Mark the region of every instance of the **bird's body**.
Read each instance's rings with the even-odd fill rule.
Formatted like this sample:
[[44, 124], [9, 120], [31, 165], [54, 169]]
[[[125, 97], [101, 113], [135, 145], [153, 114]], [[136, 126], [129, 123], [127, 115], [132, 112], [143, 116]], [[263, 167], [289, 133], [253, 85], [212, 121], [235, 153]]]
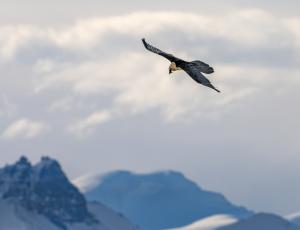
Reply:
[[211, 83], [202, 73], [210, 74], [214, 72], [214, 69], [207, 64], [201, 61], [197, 60], [190, 62], [181, 59], [176, 57], [171, 54], [166, 53], [152, 46], [145, 41], [145, 39], [142, 39], [144, 45], [146, 49], [157, 54], [162, 56], [169, 60], [171, 63], [169, 67], [169, 74], [170, 74], [175, 71], [179, 70], [183, 70], [184, 71], [193, 79], [198, 83], [213, 89], [218, 92], [220, 92], [219, 90], [214, 87]]

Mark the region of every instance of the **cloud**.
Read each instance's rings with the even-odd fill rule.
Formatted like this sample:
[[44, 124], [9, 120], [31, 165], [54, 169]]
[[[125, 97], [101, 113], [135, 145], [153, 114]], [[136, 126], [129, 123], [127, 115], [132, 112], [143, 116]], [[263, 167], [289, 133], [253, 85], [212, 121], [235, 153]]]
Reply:
[[23, 118], [15, 121], [6, 128], [2, 134], [2, 138], [5, 139], [14, 139], [18, 138], [25, 139], [31, 139], [36, 137], [46, 132], [49, 128], [45, 123], [41, 122], [34, 121], [27, 119]]
[[1, 94], [3, 95], [0, 98], [0, 116], [3, 117], [3, 116], [8, 117], [14, 114], [15, 112], [16, 114], [17, 106], [12, 102], [11, 102], [5, 94]]
[[69, 126], [69, 131], [74, 134], [80, 137], [82, 137], [92, 133], [95, 127], [110, 120], [112, 115], [111, 114], [109, 111], [98, 111], [91, 114], [85, 118], [80, 120], [73, 124]]
[[[140, 38], [146, 36], [155, 36], [169, 32], [170, 36], [160, 39], [160, 41], [173, 43], [171, 41], [183, 37], [191, 42], [197, 40], [208, 44], [212, 38], [212, 42], [221, 41], [236, 45], [234, 49], [241, 45], [251, 47], [269, 47], [278, 48], [278, 41], [287, 42], [279, 45], [289, 46], [289, 41], [296, 41], [298, 34], [296, 28], [300, 20], [299, 18], [286, 18], [276, 17], [266, 11], [259, 9], [249, 9], [247, 10], [238, 10], [229, 14], [216, 16], [202, 15], [192, 13], [172, 12], [138, 12], [120, 16], [95, 18], [78, 20], [75, 25], [60, 29], [48, 27], [42, 28], [29, 25], [7, 26], [0, 28], [0, 50], [3, 57], [12, 57], [25, 47], [40, 44], [47, 45], [53, 48], [62, 49], [70, 51], [85, 51], [90, 52], [96, 47], [103, 46], [114, 37], [125, 37], [133, 39]], [[115, 44], [116, 48], [123, 44]], [[177, 38], [172, 36], [173, 34], [177, 34]], [[117, 42], [113, 38], [112, 42]], [[114, 50], [110, 46], [109, 50]]]
[[46, 73], [53, 71], [53, 69], [55, 65], [51, 59], [39, 59], [35, 64], [33, 68], [33, 69], [37, 74], [41, 74]]
[[[229, 14], [214, 16], [182, 12], [138, 12], [120, 16], [83, 19], [73, 25], [62, 28], [42, 27], [26, 25], [0, 27], [0, 51], [4, 60], [18, 63], [18, 57], [25, 59], [32, 68], [34, 75], [34, 92], [38, 95], [55, 94], [59, 96], [51, 101], [50, 111], [58, 110], [68, 112], [73, 115], [75, 103], [84, 104], [81, 115], [96, 111], [98, 101], [104, 102], [107, 111], [116, 111], [122, 116], [130, 116], [157, 109], [165, 121], [191, 120], [201, 117], [209, 118], [221, 116], [238, 104], [241, 99], [249, 97], [269, 86], [277, 83], [277, 79], [288, 71], [290, 75], [285, 77], [299, 83], [296, 77], [299, 72], [299, 58], [300, 50], [298, 44], [299, 33], [295, 29], [300, 22], [299, 18], [276, 17], [269, 12], [259, 9], [249, 9], [247, 10], [238, 10]], [[150, 37], [149, 41], [162, 49], [189, 60], [198, 58], [215, 66], [216, 72], [209, 77], [215, 86], [221, 89], [222, 94], [217, 95], [212, 91], [196, 84], [183, 73], [176, 73], [169, 77], [167, 73], [168, 62], [144, 50], [139, 38]], [[85, 130], [79, 126], [73, 130]]]
[[72, 107], [73, 101], [71, 97], [66, 97], [61, 99], [60, 99], [51, 103], [49, 106], [49, 111], [56, 112], [54, 111], [62, 112], [66, 112], [70, 111]]

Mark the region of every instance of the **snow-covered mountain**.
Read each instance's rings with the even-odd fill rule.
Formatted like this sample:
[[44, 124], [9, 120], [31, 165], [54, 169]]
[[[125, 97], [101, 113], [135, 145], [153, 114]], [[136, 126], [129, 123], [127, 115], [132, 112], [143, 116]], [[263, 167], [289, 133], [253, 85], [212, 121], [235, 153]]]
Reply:
[[288, 221], [283, 218], [276, 215], [270, 214], [260, 213], [254, 215], [248, 219], [242, 220], [234, 224], [219, 228], [215, 229], [218, 230], [300, 230], [300, 227]]
[[300, 226], [300, 212], [296, 213], [294, 213], [287, 216], [285, 218], [291, 222], [299, 226]]
[[95, 200], [101, 202], [115, 210], [119, 211], [129, 218], [132, 222], [137, 223], [142, 229], [149, 230], [157, 230], [175, 228], [188, 225], [202, 218], [218, 214], [226, 214], [241, 217], [247, 217], [253, 213], [244, 208], [233, 205], [222, 195], [218, 193], [203, 190], [193, 182], [185, 178], [183, 174], [174, 171], [160, 172], [148, 174], [137, 174], [126, 171], [118, 171], [101, 176], [89, 176], [78, 179], [74, 183], [84, 192], [87, 199], [91, 201]]
[[99, 203], [87, 203], [84, 197], [75, 186], [70, 183], [61, 168], [58, 162], [44, 156], [38, 164], [33, 165], [23, 156], [17, 163], [0, 168], [0, 229], [11, 230], [59, 230], [63, 229], [76, 230], [133, 230], [138, 229], [124, 217]]
[[239, 221], [239, 219], [235, 217], [228, 215], [224, 215], [218, 214], [220, 215], [215, 215], [208, 217], [204, 218], [189, 225], [181, 228], [173, 229], [174, 230], [215, 230], [215, 229], [229, 225], [230, 225]]
[[252, 216], [246, 219], [239, 220], [231, 216], [225, 215], [218, 215], [206, 218], [192, 224], [188, 226], [177, 229], [175, 230], [300, 230], [300, 228], [294, 224], [276, 215], [270, 214], [260, 213]]

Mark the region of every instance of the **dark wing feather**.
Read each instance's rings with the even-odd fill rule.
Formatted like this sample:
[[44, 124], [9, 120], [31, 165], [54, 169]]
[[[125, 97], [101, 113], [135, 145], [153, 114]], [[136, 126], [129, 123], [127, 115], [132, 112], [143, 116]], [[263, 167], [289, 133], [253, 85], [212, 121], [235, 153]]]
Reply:
[[183, 60], [176, 57], [171, 54], [166, 53], [155, 47], [147, 43], [143, 37], [142, 41], [146, 49], [152, 52], [162, 56], [169, 60], [171, 62], [182, 62]]
[[198, 60], [190, 62], [196, 65], [197, 65], [201, 72], [208, 74], [210, 74], [214, 72], [214, 69], [212, 67], [205, 63], [201, 61]]
[[203, 85], [213, 89], [218, 92], [220, 92], [219, 90], [214, 87], [211, 83], [201, 72], [201, 68], [199, 68], [199, 66], [192, 63], [189, 63], [183, 66], [183, 70], [192, 78], [197, 82]]

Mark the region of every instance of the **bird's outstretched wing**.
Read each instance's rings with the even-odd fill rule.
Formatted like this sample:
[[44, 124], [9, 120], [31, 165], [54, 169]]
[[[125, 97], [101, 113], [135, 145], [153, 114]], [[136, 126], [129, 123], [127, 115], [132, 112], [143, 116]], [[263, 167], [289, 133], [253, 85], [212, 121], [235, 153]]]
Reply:
[[214, 72], [214, 69], [212, 67], [205, 63], [201, 61], [198, 60], [190, 62], [194, 64], [199, 68], [201, 72], [208, 74], [210, 74]]
[[192, 78], [197, 82], [203, 85], [213, 89], [218, 92], [220, 92], [219, 90], [214, 87], [211, 83], [201, 72], [202, 72], [201, 68], [193, 63], [189, 63], [183, 66], [185, 67], [181, 68]]
[[155, 47], [147, 43], [143, 37], [142, 41], [146, 49], [152, 52], [162, 56], [169, 60], [171, 62], [182, 62], [183, 60], [176, 57], [171, 54], [166, 53]]

